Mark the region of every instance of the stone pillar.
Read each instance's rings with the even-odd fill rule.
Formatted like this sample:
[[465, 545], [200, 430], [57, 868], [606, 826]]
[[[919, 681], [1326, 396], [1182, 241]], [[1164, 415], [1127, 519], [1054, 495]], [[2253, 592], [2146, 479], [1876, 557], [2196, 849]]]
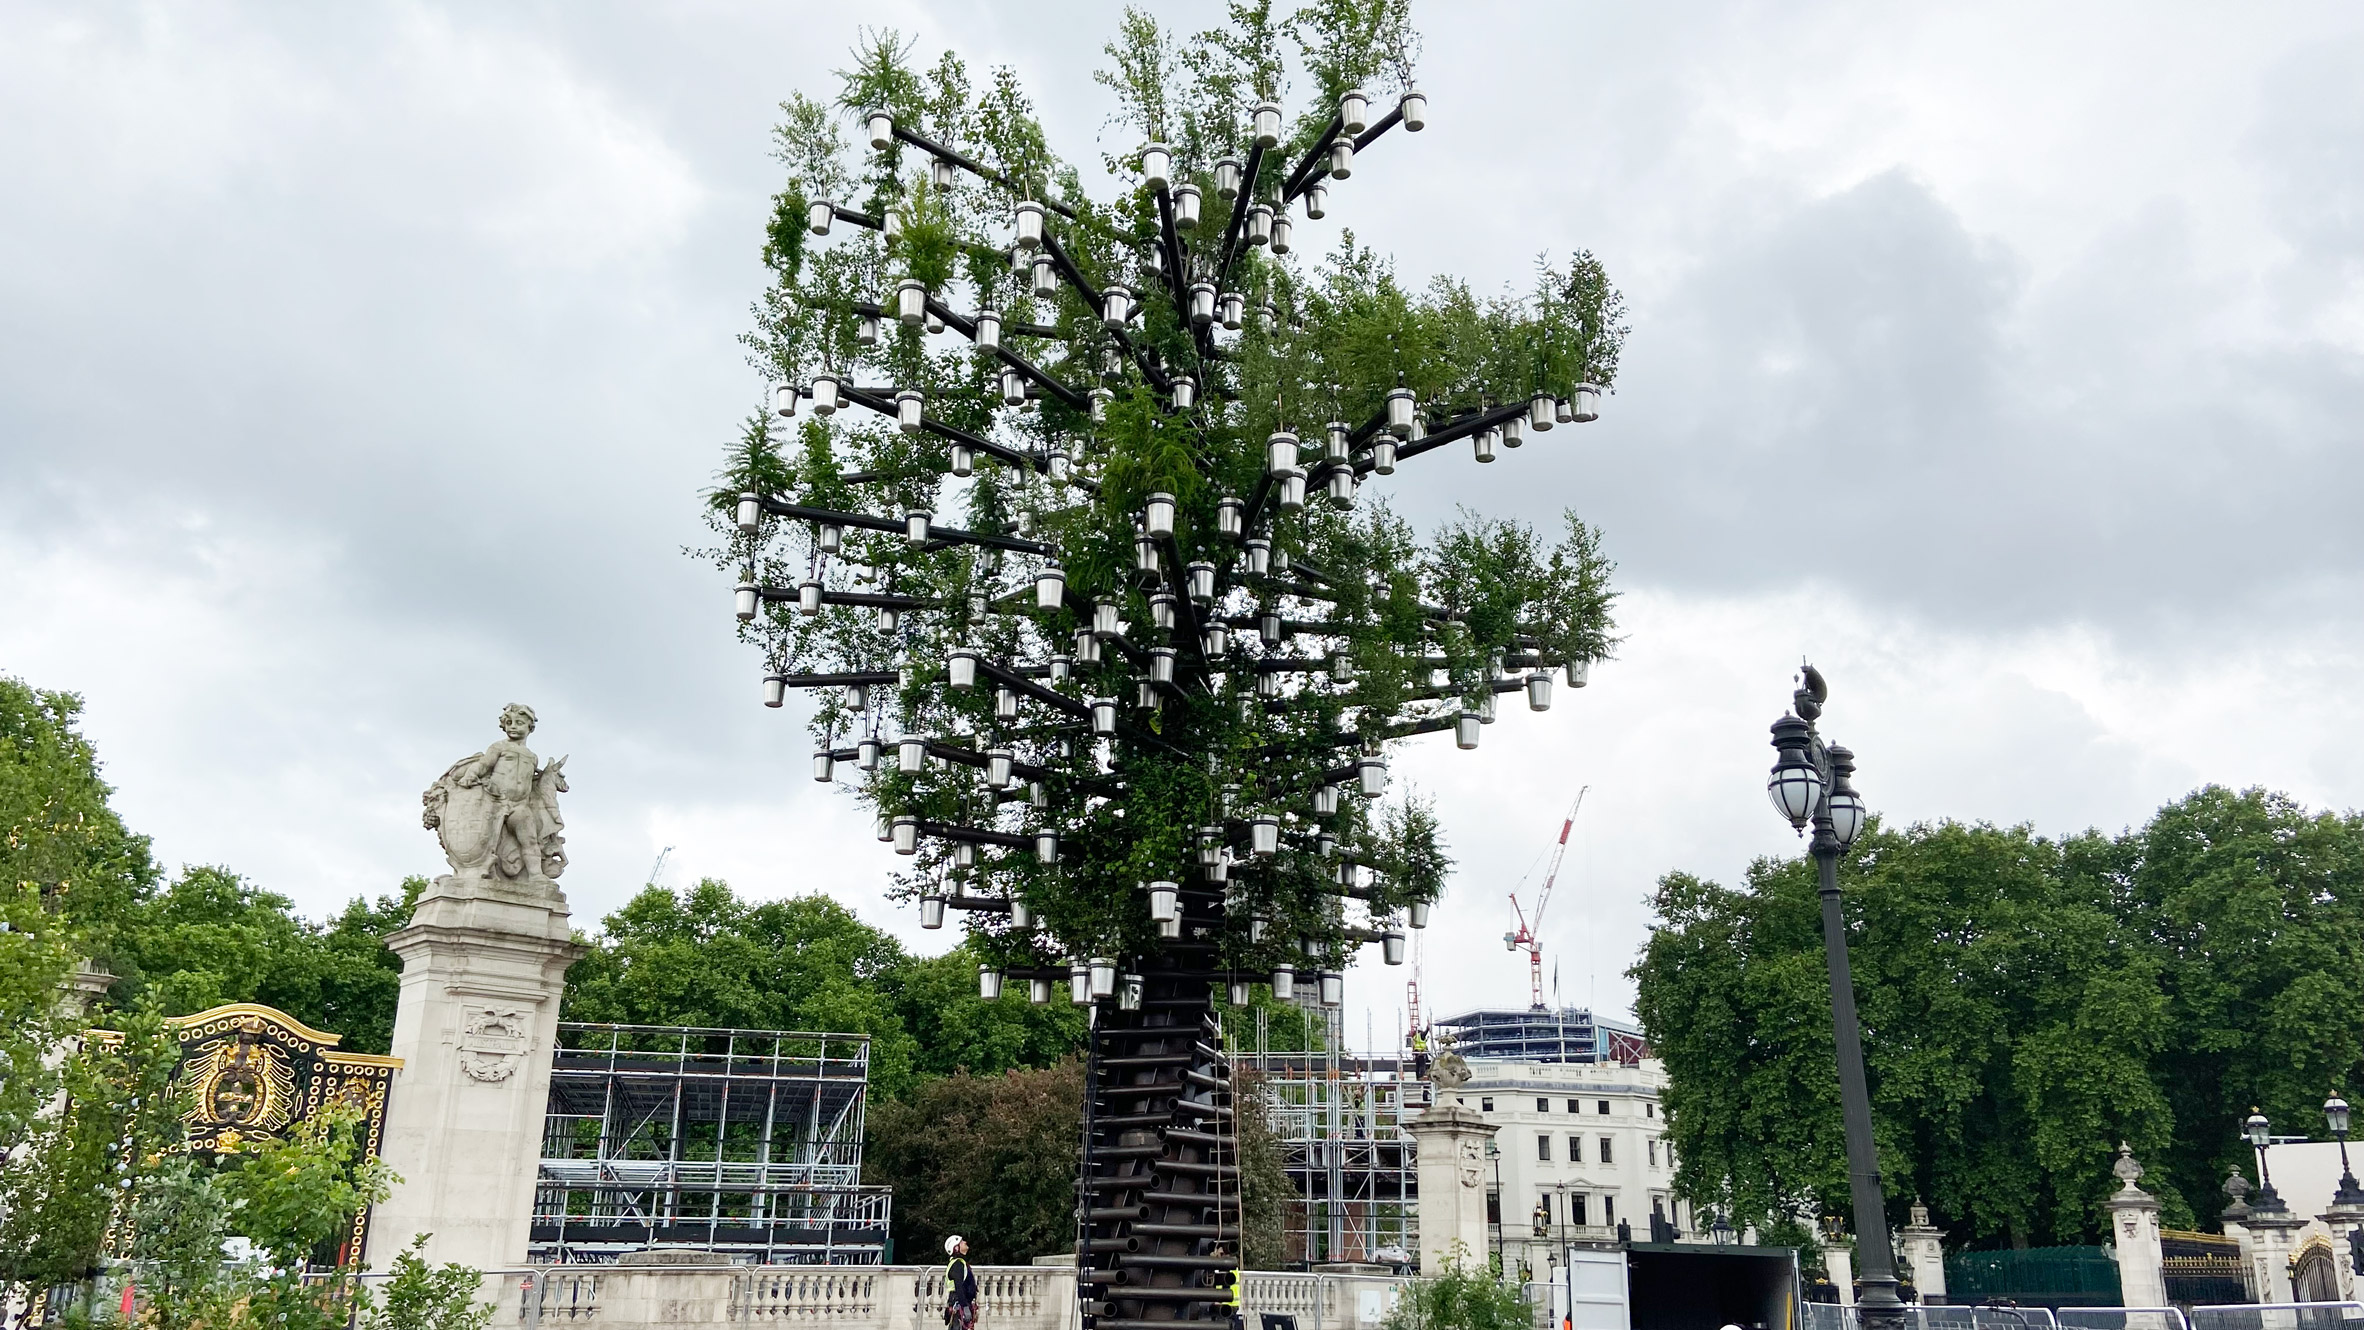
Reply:
[[2352, 1237], [2364, 1224], [2364, 1205], [2339, 1203], [2335, 1196], [2335, 1203], [2319, 1217], [2330, 1231], [2341, 1299], [2355, 1300], [2357, 1286]]
[[2167, 1307], [2158, 1219], [2160, 1202], [2135, 1184], [2145, 1170], [2131, 1155], [2130, 1146], [2122, 1141], [2113, 1170], [2122, 1187], [2104, 1202], [2110, 1218], [2114, 1257], [2119, 1267], [2122, 1305], [2137, 1307]]
[[[1422, 1273], [1432, 1279], [1455, 1259], [1474, 1269], [1483, 1269], [1488, 1255], [1485, 1186], [1489, 1176], [1484, 1149], [1497, 1130], [1478, 1113], [1460, 1106], [1439, 1104], [1401, 1124], [1416, 1143], [1419, 1196], [1419, 1259]], [[1503, 1199], [1505, 1222], [1515, 1222], [1508, 1197]]]
[[1851, 1307], [1856, 1303], [1851, 1247], [1833, 1238], [1825, 1237], [1822, 1249], [1827, 1274], [1836, 1292], [1840, 1306]]
[[391, 1053], [404, 1061], [389, 1095], [381, 1156], [404, 1180], [373, 1213], [368, 1260], [373, 1269], [385, 1270], [416, 1234], [431, 1234], [424, 1253], [429, 1263], [459, 1262], [481, 1269], [515, 1267], [526, 1255], [564, 973], [584, 949], [572, 941], [566, 897], [549, 879], [453, 875], [439, 878], [419, 901], [410, 924], [387, 939], [404, 964]]
[[1917, 1201], [1910, 1209], [1910, 1222], [1900, 1230], [1904, 1253], [1915, 1289], [1924, 1304], [1942, 1304], [1947, 1300], [1943, 1256], [1943, 1230], [1930, 1224], [1927, 1207]]
[[[2298, 1231], [2309, 1221], [2289, 1212], [2268, 1189], [2260, 1192], [2260, 1203], [2252, 1206], [2246, 1224], [2250, 1239], [2247, 1252], [2255, 1292], [2260, 1303], [2289, 1303], [2295, 1300], [2290, 1271], [2290, 1261]], [[2269, 1329], [2275, 1322], [2269, 1317]]]

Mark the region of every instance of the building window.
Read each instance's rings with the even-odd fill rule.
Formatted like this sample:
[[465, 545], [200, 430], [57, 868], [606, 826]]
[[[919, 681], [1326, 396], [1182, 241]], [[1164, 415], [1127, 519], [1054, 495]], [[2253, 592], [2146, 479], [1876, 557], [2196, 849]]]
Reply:
[[1499, 1192], [1489, 1189], [1486, 1196], [1486, 1222], [1490, 1225], [1499, 1227], [1501, 1221], [1501, 1198]]
[[1645, 1118], [1654, 1118], [1655, 1114], [1655, 1107], [1654, 1102], [1645, 1101]]
[[1583, 1162], [1581, 1147], [1581, 1136], [1572, 1134], [1567, 1137], [1568, 1151], [1568, 1161], [1572, 1163], [1579, 1163]]
[[1535, 1101], [1537, 1113], [1549, 1113], [1549, 1102], [1548, 1098], [1538, 1097]]
[[1539, 1192], [1537, 1203], [1533, 1211], [1534, 1231], [1535, 1236], [1542, 1237], [1548, 1236], [1552, 1221], [1551, 1196], [1547, 1193]]
[[1587, 1210], [1587, 1196], [1581, 1193], [1570, 1194], [1568, 1203], [1569, 1221], [1572, 1225], [1581, 1227], [1588, 1225]]
[[1581, 1100], [1571, 1098], [1566, 1101], [1567, 1112], [1572, 1115], [1581, 1113]]
[[1615, 1227], [1616, 1221], [1613, 1195], [1604, 1194], [1602, 1198], [1602, 1225], [1608, 1227]]
[[1494, 1111], [1494, 1102], [1492, 1097], [1481, 1097], [1481, 1112], [1490, 1113]]
[[1658, 1142], [1653, 1138], [1646, 1142], [1649, 1165], [1655, 1167], [1658, 1163]]
[[1539, 1133], [1536, 1138], [1537, 1146], [1537, 1159], [1542, 1162], [1548, 1162], [1552, 1161], [1551, 1138], [1550, 1133]]
[[1597, 1162], [1604, 1164], [1610, 1164], [1614, 1163], [1613, 1154], [1613, 1138], [1608, 1136], [1600, 1136], [1598, 1140], [1598, 1153]]
[[1608, 1115], [1611, 1111], [1610, 1101], [1604, 1099], [1597, 1101], [1597, 1113], [1600, 1115]]

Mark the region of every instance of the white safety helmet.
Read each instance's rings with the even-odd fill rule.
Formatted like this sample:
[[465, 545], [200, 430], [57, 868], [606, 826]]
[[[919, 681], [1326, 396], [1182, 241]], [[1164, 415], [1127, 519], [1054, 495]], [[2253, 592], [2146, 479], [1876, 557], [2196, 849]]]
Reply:
[[957, 1254], [957, 1249], [964, 1241], [963, 1237], [957, 1234], [946, 1237], [944, 1247], [947, 1255]]

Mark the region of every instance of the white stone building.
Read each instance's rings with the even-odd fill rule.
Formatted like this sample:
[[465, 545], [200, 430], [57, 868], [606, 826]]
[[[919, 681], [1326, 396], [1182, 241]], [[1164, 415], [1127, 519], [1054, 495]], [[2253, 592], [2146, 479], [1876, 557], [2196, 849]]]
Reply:
[[1673, 1165], [1658, 1101], [1668, 1077], [1654, 1058], [1631, 1065], [1615, 1062], [1541, 1062], [1471, 1059], [1472, 1080], [1452, 1094], [1454, 1103], [1480, 1113], [1497, 1131], [1487, 1179], [1490, 1245], [1498, 1245], [1507, 1270], [1544, 1270], [1550, 1263], [1549, 1253], [1571, 1243], [1615, 1241], [1619, 1222], [1629, 1223], [1634, 1241], [1650, 1241], [1653, 1216], [1674, 1226], [1685, 1239], [1693, 1237], [1690, 1212], [1672, 1196]]

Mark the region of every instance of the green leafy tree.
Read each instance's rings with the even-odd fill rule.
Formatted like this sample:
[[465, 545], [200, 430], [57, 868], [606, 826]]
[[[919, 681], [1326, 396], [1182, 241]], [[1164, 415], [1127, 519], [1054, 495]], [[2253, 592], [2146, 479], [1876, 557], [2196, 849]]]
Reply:
[[894, 1231], [898, 1250], [911, 1260], [927, 1262], [953, 1232], [969, 1238], [973, 1259], [986, 1264], [1025, 1264], [1036, 1256], [1074, 1250], [1077, 1154], [1083, 1082], [1081, 1064], [1071, 1059], [1050, 1068], [979, 1076], [964, 1072], [924, 1082], [908, 1100], [876, 1103], [869, 1113], [865, 1171], [895, 1180]]
[[[131, 908], [154, 888], [158, 876], [147, 838], [130, 833], [109, 805], [110, 788], [101, 780], [95, 746], [76, 728], [83, 703], [75, 694], [34, 689], [14, 678], [0, 677], [0, 834], [0, 886], [36, 892], [50, 916], [74, 921], [85, 954], [97, 953], [102, 959]], [[14, 927], [27, 927], [26, 920], [10, 916]]]
[[0, 1163], [0, 1285], [30, 1291], [83, 1279], [96, 1272], [109, 1227], [136, 1203], [141, 1187], [160, 1170], [181, 1139], [181, 1097], [173, 1086], [180, 1046], [152, 1001], [121, 1014], [119, 1035], [94, 1037], [55, 1050], [62, 1057], [61, 1098], [36, 1115], [20, 1147]]
[[894, 976], [894, 995], [904, 1023], [917, 1045], [916, 1068], [924, 1075], [941, 1076], [963, 1071], [982, 1076], [1010, 1070], [1047, 1067], [1074, 1055], [1083, 1043], [1085, 1031], [1083, 1012], [1065, 1001], [1038, 1006], [1030, 1004], [1021, 988], [1012, 985], [993, 1003], [980, 1000], [978, 988], [979, 954], [964, 944], [940, 956], [909, 960]]
[[1245, 1269], [1277, 1270], [1303, 1254], [1288, 1251], [1287, 1220], [1290, 1209], [1303, 1201], [1287, 1171], [1280, 1137], [1274, 1125], [1270, 1097], [1251, 1072], [1238, 1077], [1234, 1103], [1240, 1107], [1236, 1135], [1239, 1163], [1239, 1252]]
[[1080, 1047], [1083, 1018], [1066, 1004], [1032, 1008], [1016, 990], [989, 1004], [978, 997], [976, 954], [961, 949], [931, 960], [914, 960], [890, 937], [823, 895], [750, 903], [710, 878], [679, 894], [653, 885], [606, 919], [592, 950], [570, 970], [565, 1009], [567, 1019], [619, 1023], [835, 1031], [871, 1035], [871, 1084], [879, 1096], [898, 1099], [915, 1091], [922, 1076], [1048, 1066]]
[[[2111, 838], [2092, 831], [2053, 842], [2022, 828], [1941, 824], [1866, 831], [1839, 866], [1883, 1172], [1896, 1210], [1919, 1195], [1962, 1243], [2020, 1245], [2089, 1242], [2101, 1231], [2111, 1152], [2123, 1139], [2148, 1163], [2172, 1225], [2212, 1216], [2223, 1171], [2246, 1160], [2235, 1125], [2257, 1103], [2288, 1129], [2317, 1130], [2325, 1092], [2354, 1084], [2364, 1062], [2358, 1015], [2328, 995], [2364, 985], [2364, 820], [2309, 812], [2279, 796], [2209, 787], [2164, 808], [2145, 826]], [[1660, 924], [1634, 969], [1638, 1012], [1673, 1081], [1665, 1096], [1681, 1191], [1697, 1206], [1770, 1222], [1799, 1212], [1844, 1212], [1846, 1186], [1814, 868], [1804, 857], [1756, 862], [1738, 891], [1675, 872], [1661, 880], [1654, 900]]]
[[2092, 847], [2079, 866], [2140, 939], [2157, 970], [2163, 1040], [2153, 1065], [2176, 1131], [2174, 1148], [2142, 1156], [2153, 1168], [2144, 1186], [2162, 1183], [2211, 1213], [2221, 1202], [2217, 1187], [2230, 1169], [2253, 1162], [2235, 1127], [2254, 1105], [2265, 1109], [2278, 1130], [2322, 1134], [2321, 1105], [2329, 1091], [2364, 1085], [2364, 1011], [2354, 997], [2364, 990], [2364, 815], [2309, 811], [2284, 794], [2210, 786], [2164, 808], [2137, 832]]
[[229, 1002], [256, 1002], [275, 1007], [311, 1026], [341, 1035], [340, 1048], [380, 1054], [388, 1049], [399, 992], [400, 962], [384, 945], [386, 936], [405, 925], [426, 879], [406, 878], [399, 893], [352, 900], [340, 914], [319, 923], [299, 917], [288, 897], [261, 888], [223, 867], [190, 867], [159, 892], [132, 905], [118, 931], [113, 961], [121, 970], [120, 994], [153, 991], [166, 1012], [182, 1016]]
[[[745, 343], [774, 403], [731, 442], [707, 509], [745, 642], [762, 653], [767, 703], [812, 688], [816, 776], [846, 781], [908, 865], [890, 887], [931, 925], [960, 910], [971, 954], [1012, 978], [1043, 982], [1083, 964], [1109, 1003], [1094, 1033], [1101, 1106], [1085, 1146], [1096, 1237], [1137, 1237], [1151, 1254], [1205, 1257], [1240, 1144], [1221, 1130], [1226, 1067], [1211, 1045], [1211, 985], [1299, 970], [1334, 978], [1364, 943], [1389, 944], [1440, 895], [1447, 865], [1434, 819], [1385, 798], [1389, 753], [1404, 739], [1448, 731], [1473, 748], [1505, 695], [1545, 705], [1557, 670], [1573, 685], [1616, 644], [1610, 564], [1596, 530], [1570, 512], [1549, 532], [1467, 513], [1425, 539], [1362, 487], [1458, 453], [1487, 463], [1562, 423], [1588, 422], [1617, 369], [1625, 330], [1621, 301], [1595, 257], [1539, 264], [1527, 289], [1485, 298], [1452, 277], [1411, 284], [1349, 231], [1319, 260], [1296, 253], [1291, 233], [1351, 198], [1356, 153], [1413, 150], [1427, 98], [1409, 85], [1416, 44], [1404, 0], [1321, 0], [1289, 16], [1262, 0], [1238, 0], [1215, 27], [1181, 41], [1139, 10], [1125, 12], [1100, 80], [1116, 97], [1118, 195], [1098, 201], [1051, 151], [1027, 97], [1006, 69], [976, 81], [952, 54], [924, 66], [897, 33], [866, 35], [832, 99], [792, 97], [774, 139], [786, 175], [763, 229], [768, 278]], [[1186, 1302], [1180, 1263], [1154, 1273], [1159, 1293], [1106, 1298], [1112, 1321]], [[1312, 90], [1293, 115], [1281, 105], [1294, 79]]]
[[[1602, 659], [1614, 645], [1609, 568], [1596, 531], [1571, 515], [1557, 534], [1467, 515], [1424, 543], [1381, 503], [1354, 503], [1359, 486], [1436, 447], [1509, 444], [1569, 418], [1560, 400], [1592, 401], [1613, 378], [1624, 333], [1621, 302], [1591, 255], [1540, 267], [1529, 291], [1484, 299], [1451, 279], [1414, 289], [1351, 235], [1324, 261], [1277, 253], [1251, 200], [1287, 214], [1350, 190], [1334, 112], [1350, 87], [1375, 100], [1407, 92], [1414, 41], [1401, 0], [1326, 0], [1289, 19], [1265, 5], [1233, 5], [1226, 24], [1179, 43], [1141, 12], [1125, 14], [1106, 73], [1126, 141], [1162, 144], [1172, 168], [1151, 180], [1139, 151], [1117, 157], [1124, 192], [1097, 202], [1049, 151], [1026, 98], [1005, 70], [978, 85], [953, 55], [923, 69], [891, 32], [861, 46], [834, 102], [870, 137], [871, 112], [958, 155], [934, 156], [897, 137], [855, 156], [830, 105], [802, 95], [785, 103], [775, 142], [787, 175], [766, 231], [767, 286], [746, 345], [766, 378], [816, 393], [805, 423], [758, 416], [731, 449], [709, 511], [725, 543], [709, 555], [742, 581], [740, 619], [776, 679], [819, 687], [815, 737], [880, 816], [916, 820], [897, 894], [1026, 903], [1025, 923], [1000, 910], [968, 915], [978, 955], [1021, 967], [1092, 954], [1157, 956], [1165, 949], [1135, 884], [1195, 876], [1204, 829], [1238, 857], [1216, 967], [1258, 972], [1313, 954], [1331, 966], [1443, 886], [1432, 822], [1318, 794], [1346, 784], [1399, 738], [1455, 727], [1534, 674]], [[1253, 106], [1285, 93], [1292, 40], [1314, 99], [1264, 147]], [[876, 761], [876, 743], [909, 735], [932, 746], [923, 760]], [[1249, 858], [1255, 816], [1284, 819], [1278, 847]], [[1187, 188], [1206, 208], [1196, 228], [1172, 222]], [[1363, 870], [1344, 884], [1323, 834]], [[960, 337], [932, 342], [921, 324], [951, 326]]]
[[61, 985], [72, 970], [77, 956], [65, 929], [45, 910], [38, 888], [30, 883], [0, 884], [0, 974], [0, 1156], [5, 1156], [34, 1130], [37, 1116], [57, 1091], [59, 1077], [51, 1055], [70, 1031], [76, 1012], [61, 1000]]

